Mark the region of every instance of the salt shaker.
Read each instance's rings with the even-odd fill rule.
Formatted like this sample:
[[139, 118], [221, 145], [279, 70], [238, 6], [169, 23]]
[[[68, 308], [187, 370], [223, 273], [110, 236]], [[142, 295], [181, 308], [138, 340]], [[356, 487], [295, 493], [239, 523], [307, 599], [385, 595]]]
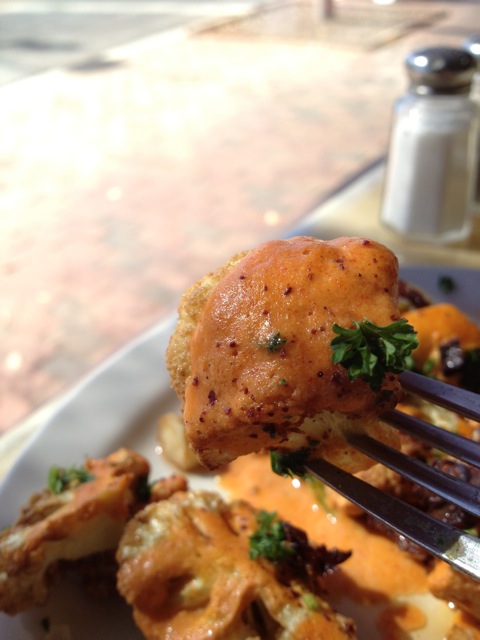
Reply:
[[471, 232], [472, 153], [474, 153], [476, 124], [475, 107], [470, 95], [471, 84], [476, 68], [475, 58], [466, 50], [446, 47], [431, 47], [415, 51], [406, 58], [406, 67], [410, 82], [408, 91], [395, 105], [381, 212], [381, 221], [406, 238], [420, 241], [446, 243], [465, 239]]

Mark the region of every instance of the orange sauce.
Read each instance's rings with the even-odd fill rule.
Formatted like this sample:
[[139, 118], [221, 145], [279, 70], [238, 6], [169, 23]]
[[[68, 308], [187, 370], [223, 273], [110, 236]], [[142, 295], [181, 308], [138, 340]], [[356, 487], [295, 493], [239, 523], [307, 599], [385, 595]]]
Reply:
[[393, 605], [385, 608], [378, 617], [377, 624], [383, 638], [391, 640], [403, 640], [405, 632], [410, 632], [423, 627], [427, 621], [425, 613], [418, 607], [403, 603], [397, 605]]
[[[219, 477], [220, 485], [232, 499], [245, 499], [257, 508], [277, 512], [279, 517], [305, 530], [312, 542], [343, 550], [352, 550], [352, 556], [341, 565], [341, 570], [328, 577], [328, 590], [331, 602], [336, 606], [347, 598], [364, 607], [371, 607], [371, 616], [376, 618], [376, 625], [382, 638], [386, 640], [398, 640], [409, 637], [408, 633], [425, 626], [428, 617], [421, 609], [405, 601], [410, 595], [427, 594], [427, 573], [424, 567], [407, 554], [401, 551], [395, 543], [382, 536], [370, 532], [360, 523], [341, 512], [330, 512], [323, 506], [311, 487], [306, 483], [277, 476], [271, 471], [269, 455], [254, 454], [236, 459]], [[438, 608], [447, 609], [446, 603], [438, 601]]]

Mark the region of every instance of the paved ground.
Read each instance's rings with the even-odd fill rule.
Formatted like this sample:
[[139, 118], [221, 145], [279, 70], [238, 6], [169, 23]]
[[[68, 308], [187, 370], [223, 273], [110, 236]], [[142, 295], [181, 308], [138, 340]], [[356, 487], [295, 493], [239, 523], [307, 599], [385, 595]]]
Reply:
[[[68, 17], [71, 30], [54, 31], [60, 47], [47, 55], [57, 56], [62, 45], [69, 65], [62, 67], [61, 58], [42, 67], [42, 45], [52, 36], [35, 29], [27, 33], [12, 9], [28, 3], [0, 2], [0, 23], [9, 24], [10, 35], [3, 29], [0, 44], [10, 56], [0, 91], [2, 126], [0, 150], [0, 263], [1, 285], [0, 320], [0, 430], [6, 430], [39, 405], [76, 382], [112, 351], [175, 309], [182, 290], [196, 278], [219, 265], [233, 253], [285, 232], [331, 190], [386, 152], [392, 102], [404, 89], [403, 57], [416, 46], [441, 43], [459, 45], [473, 32], [480, 30], [478, 2], [398, 2], [397, 8], [444, 11], [443, 17], [403, 33], [392, 34], [381, 47], [371, 48], [345, 33], [345, 39], [304, 39], [195, 32], [206, 16], [195, 16], [195, 27], [189, 37], [178, 25], [191, 26], [190, 17], [177, 21], [173, 13], [163, 13], [163, 27], [153, 15], [134, 19], [117, 18], [117, 30], [105, 35], [102, 25], [115, 21], [97, 22], [91, 11], [87, 31], [94, 35], [78, 56], [80, 18]], [[10, 82], [7, 73], [28, 76], [19, 40], [36, 51], [39, 74]], [[167, 15], [174, 21], [175, 30], [166, 27]], [[218, 0], [219, 12], [227, 6]]]

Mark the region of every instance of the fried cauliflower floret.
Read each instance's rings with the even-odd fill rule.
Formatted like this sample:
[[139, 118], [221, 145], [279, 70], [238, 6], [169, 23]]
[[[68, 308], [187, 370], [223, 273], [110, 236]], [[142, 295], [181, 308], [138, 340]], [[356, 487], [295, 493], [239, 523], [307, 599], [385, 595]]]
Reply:
[[348, 446], [343, 434], [345, 429], [364, 431], [391, 445], [396, 445], [396, 432], [378, 419], [379, 414], [395, 405], [401, 388], [395, 375], [388, 376], [377, 393], [363, 379], [350, 381], [346, 369], [331, 362], [334, 323], [350, 328], [354, 322], [367, 318], [378, 325], [386, 325], [399, 319], [398, 298], [398, 267], [396, 257], [381, 244], [360, 238], [341, 238], [327, 242], [305, 236], [287, 240], [271, 241], [248, 253], [237, 256], [215, 274], [211, 274], [187, 290], [180, 304], [178, 325], [167, 350], [167, 364], [174, 389], [182, 401], [184, 422], [189, 443], [203, 465], [214, 469], [238, 456], [267, 448], [288, 452], [310, 447], [312, 457], [324, 457], [350, 471], [356, 471], [369, 465], [368, 459]]
[[433, 570], [428, 577], [428, 586], [433, 595], [440, 599], [454, 603], [456, 606], [465, 611], [475, 619], [480, 621], [480, 582], [455, 570], [449, 565], [441, 561], [437, 561]]
[[[176, 493], [170, 500], [147, 506], [128, 523], [117, 553], [119, 566], [118, 589], [132, 607], [135, 621], [147, 640], [181, 639], [200, 640], [252, 640], [259, 638], [266, 640], [334, 640], [355, 638], [353, 621], [334, 612], [326, 602], [300, 583], [282, 583], [277, 576], [274, 563], [266, 560], [252, 560], [249, 555], [249, 537], [256, 527], [256, 512], [245, 502], [225, 503], [217, 494], [206, 492]], [[315, 601], [315, 607], [308, 607], [309, 599]]]
[[50, 585], [54, 581], [59, 562], [77, 560], [95, 554], [115, 550], [127, 520], [144, 504], [137, 496], [137, 490], [149, 475], [149, 465], [145, 458], [125, 449], [121, 449], [103, 459], [87, 459], [83, 468], [87, 475], [84, 482], [71, 481], [58, 494], [49, 489], [33, 496], [15, 524], [0, 533], [0, 610], [12, 615], [36, 605], [42, 605], [47, 601]]
[[[414, 327], [419, 341], [419, 345], [412, 354], [417, 368], [421, 370], [428, 368], [429, 375], [442, 379], [452, 384], [461, 385], [461, 378], [462, 362], [454, 362], [467, 351], [480, 348], [480, 326], [452, 304], [443, 303], [427, 306], [407, 312], [405, 316]], [[456, 347], [459, 353], [454, 355], [454, 359], [442, 357], [442, 352], [449, 347]]]

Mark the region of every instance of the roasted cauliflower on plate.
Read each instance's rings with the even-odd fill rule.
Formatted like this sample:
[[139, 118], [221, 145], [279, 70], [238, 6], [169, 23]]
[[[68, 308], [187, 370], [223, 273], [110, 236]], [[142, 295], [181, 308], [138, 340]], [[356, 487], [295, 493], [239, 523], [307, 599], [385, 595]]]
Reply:
[[[294, 571], [289, 563], [277, 563], [261, 557], [254, 559], [250, 553], [250, 538], [257, 528], [257, 512], [245, 502], [226, 503], [217, 493], [188, 491], [175, 493], [169, 500], [149, 505], [141, 511], [128, 523], [117, 552], [119, 566], [118, 589], [133, 609], [134, 618], [147, 640], [255, 640], [350, 640], [356, 637], [354, 621], [337, 613], [327, 604], [322, 588], [321, 568], [318, 562], [308, 571], [309, 562], [306, 555], [301, 555], [301, 571]], [[350, 555], [321, 549], [325, 571]], [[293, 555], [303, 547], [312, 550], [304, 536], [290, 536]]]
[[46, 602], [50, 587], [58, 575], [63, 562], [74, 561], [105, 552], [115, 551], [126, 522], [145, 503], [140, 491], [149, 473], [149, 464], [144, 457], [122, 448], [103, 459], [87, 459], [83, 467], [75, 469], [51, 469], [50, 474], [50, 487], [32, 497], [15, 524], [0, 533], [0, 610], [12, 615]]

